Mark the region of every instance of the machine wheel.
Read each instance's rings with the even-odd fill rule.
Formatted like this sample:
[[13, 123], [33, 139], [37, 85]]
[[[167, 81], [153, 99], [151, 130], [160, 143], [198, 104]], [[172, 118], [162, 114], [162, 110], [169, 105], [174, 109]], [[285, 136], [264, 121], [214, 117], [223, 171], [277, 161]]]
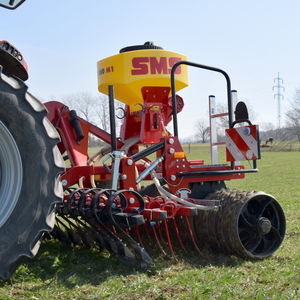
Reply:
[[[151, 184], [142, 188], [139, 192], [142, 196], [146, 196], [146, 195], [151, 197], [155, 197], [160, 195], [160, 194], [156, 187], [154, 183], [152, 184]], [[165, 179], [159, 179], [161, 185], [164, 186], [166, 183]], [[167, 187], [163, 187], [167, 190], [169, 189]]]
[[221, 200], [221, 209], [217, 212], [200, 212], [199, 216], [195, 218], [195, 229], [201, 242], [207, 244], [212, 248], [218, 251], [237, 255], [244, 258], [252, 258], [256, 259], [268, 257], [274, 253], [279, 247], [284, 239], [285, 231], [285, 218], [284, 213], [278, 202], [274, 198], [274, 197], [263, 192], [247, 192], [236, 190], [222, 189], [207, 196], [207, 199], [212, 199]]
[[0, 66], [0, 278], [8, 279], [20, 263], [23, 257], [32, 257], [37, 253], [43, 233], [51, 231], [54, 225], [54, 215], [55, 203], [62, 200], [62, 190], [59, 175], [63, 170], [64, 164], [59, 151], [56, 145], [59, 140], [59, 135], [46, 117], [47, 112], [43, 104], [27, 92], [27, 86], [20, 80], [15, 77], [9, 77], [3, 74]]

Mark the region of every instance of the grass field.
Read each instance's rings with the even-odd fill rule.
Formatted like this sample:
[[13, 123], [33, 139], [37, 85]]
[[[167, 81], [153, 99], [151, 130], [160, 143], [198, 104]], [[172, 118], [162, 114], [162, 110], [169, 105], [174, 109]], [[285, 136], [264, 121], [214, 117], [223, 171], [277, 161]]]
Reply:
[[[280, 249], [271, 257], [262, 261], [246, 261], [234, 256], [214, 255], [205, 251], [201, 257], [193, 253], [184, 258], [180, 256], [178, 262], [160, 257], [156, 257], [156, 263], [149, 271], [136, 270], [120, 264], [117, 259], [108, 257], [107, 253], [100, 254], [93, 250], [75, 248], [64, 246], [54, 241], [44, 242], [38, 255], [35, 259], [21, 266], [9, 281], [0, 283], [0, 299], [175, 299], [300, 299], [300, 152], [267, 152], [262, 154], [262, 159], [259, 163], [260, 172], [256, 174], [249, 174], [246, 179], [229, 182], [227, 186], [248, 190], [262, 190], [275, 196], [281, 204], [285, 212], [287, 221], [287, 230], [286, 237]], [[191, 158], [208, 159], [208, 147], [199, 145], [194, 147], [189, 155]]]

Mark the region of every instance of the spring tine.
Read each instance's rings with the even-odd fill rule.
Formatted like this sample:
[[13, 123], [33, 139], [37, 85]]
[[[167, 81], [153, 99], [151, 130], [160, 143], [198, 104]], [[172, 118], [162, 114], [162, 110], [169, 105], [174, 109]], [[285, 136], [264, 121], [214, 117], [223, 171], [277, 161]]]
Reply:
[[[121, 257], [122, 257], [122, 253], [119, 253], [118, 247], [117, 244], [118, 244], [117, 237], [107, 228], [104, 225], [97, 222], [98, 224], [97, 228], [95, 230], [98, 232], [102, 232], [103, 236], [103, 247], [107, 249], [109, 251]], [[104, 230], [100, 230], [101, 227]], [[90, 224], [94, 227], [91, 223]], [[92, 221], [90, 220], [89, 220], [90, 222]]]
[[158, 235], [160, 239], [163, 244], [167, 245], [167, 242], [166, 242], [162, 233], [161, 226], [161, 222], [159, 222], [157, 223]]
[[[65, 215], [63, 215], [59, 217], [61, 218], [67, 222], [68, 224], [74, 228], [78, 229], [78, 227], [72, 222], [70, 218], [65, 217]], [[65, 224], [59, 219], [58, 218], [58, 222], [64, 226], [66, 226], [66, 224]]]
[[[99, 247], [103, 248], [98, 250], [100, 250], [104, 249], [103, 244], [103, 238], [100, 238], [100, 234], [94, 229], [84, 220], [84, 221], [77, 219], [76, 218], [76, 223], [78, 223], [83, 229], [84, 227], [83, 233], [85, 233], [87, 241], [88, 244], [92, 244], [92, 246], [94, 246], [96, 242]], [[100, 246], [97, 242], [98, 239], [100, 239]]]
[[[142, 217], [138, 218], [140, 214], [144, 209], [144, 199], [138, 192], [126, 190], [116, 191], [111, 189], [87, 188], [82, 188], [65, 191], [66, 199], [62, 204], [57, 211], [58, 215], [57, 222], [58, 226], [63, 226], [69, 241], [76, 245], [84, 245], [90, 247], [97, 245], [108, 250], [116, 255], [123, 261], [134, 264], [139, 263], [141, 267], [147, 267], [152, 264], [152, 259], [142, 246], [142, 239], [138, 227], [131, 230], [129, 220], [124, 212], [128, 205], [128, 202], [126, 197], [127, 193], [131, 193], [137, 200], [138, 207], [133, 211], [129, 217], [133, 217], [130, 221], [136, 221], [141, 223], [143, 221]], [[119, 220], [127, 220], [128, 226], [122, 223], [118, 224]], [[135, 233], [135, 240], [129, 235]], [[121, 219], [124, 215], [127, 219]]]
[[66, 226], [60, 219], [56, 217], [56, 223], [60, 229], [61, 225], [62, 226], [65, 228], [66, 228]]
[[86, 232], [85, 230], [80, 228], [78, 232], [81, 237], [83, 242], [86, 247], [91, 248], [93, 247], [94, 243], [94, 239], [87, 230]]
[[173, 225], [177, 238], [178, 241], [182, 249], [186, 252], [186, 249], [182, 241], [179, 230], [177, 224], [176, 219], [174, 218], [171, 220], [173, 221]]
[[167, 254], [162, 246], [160, 242], [157, 234], [156, 229], [155, 227], [159, 225], [154, 225], [156, 226], [152, 226], [153, 231], [154, 235], [156, 241], [158, 246], [163, 254], [163, 255], [167, 256]]
[[[123, 192], [126, 192], [122, 190], [123, 191], [118, 191], [113, 194], [110, 195], [108, 199], [108, 203], [104, 209], [103, 215], [104, 214], [106, 215], [105, 216], [109, 218], [118, 234], [118, 236], [122, 238], [122, 240], [126, 241], [126, 242], [128, 246], [134, 253], [142, 268], [147, 267], [149, 267], [153, 263], [152, 259], [146, 251], [129, 235], [121, 228], [115, 220], [114, 216], [112, 212], [112, 204], [115, 203], [115, 199], [118, 197], [120, 199], [122, 207], [126, 207], [127, 203], [126, 197], [124, 196]], [[127, 191], [130, 192], [132, 191]]]
[[187, 227], [189, 235], [190, 235], [192, 242], [195, 248], [199, 255], [202, 255], [202, 253], [199, 248], [197, 244], [194, 236], [193, 233], [190, 223], [189, 219], [186, 215], [185, 218], [185, 223]]
[[[89, 243], [86, 241], [86, 237], [81, 227], [81, 226], [78, 225], [78, 218], [74, 218], [73, 216], [74, 221], [73, 222], [71, 218], [66, 218], [64, 215], [60, 217], [63, 218], [68, 224], [69, 225], [75, 229], [76, 230], [72, 230], [71, 228], [68, 229], [72, 231], [71, 236], [77, 235], [74, 237], [78, 244], [79, 245], [83, 244], [88, 246]], [[79, 241], [79, 237], [81, 241], [80, 243]], [[63, 222], [62, 224], [64, 224]]]
[[117, 236], [99, 220], [93, 219], [89, 219], [88, 221], [89, 223], [97, 232], [100, 231], [103, 233], [103, 247], [104, 247], [112, 253], [116, 254], [120, 259], [128, 263], [132, 264], [136, 264], [136, 259], [132, 251], [124, 244], [122, 240], [120, 240], [118, 236]]
[[174, 252], [170, 236], [169, 232], [168, 223], [167, 225], [167, 220], [163, 220], [165, 231], [167, 238], [168, 246], [170, 251], [173, 258], [177, 260]]
[[91, 227], [91, 231], [92, 229], [95, 235], [96, 241], [96, 242], [99, 246], [99, 242], [101, 247], [108, 250], [109, 252], [117, 254], [117, 253], [114, 252], [109, 241], [109, 238], [103, 230], [100, 230], [99, 225], [97, 229], [93, 224], [89, 223]]
[[[111, 211], [111, 206], [116, 196], [120, 196], [120, 198], [125, 199], [124, 195], [120, 192], [116, 192], [114, 190], [104, 190], [99, 193], [100, 194], [106, 193], [109, 197], [108, 198], [108, 203], [102, 211], [99, 217], [96, 211], [94, 214], [97, 220], [97, 223], [103, 227], [110, 236], [116, 239], [118, 245], [122, 245], [123, 257], [119, 254], [119, 256], [125, 260], [130, 263], [136, 263], [136, 254], [141, 255], [142, 259], [147, 259], [147, 255], [145, 254], [143, 249], [127, 234], [122, 230], [114, 220]], [[110, 228], [103, 224], [101, 220], [103, 215], [105, 211], [105, 216], [109, 217], [113, 224]], [[119, 234], [123, 240], [124, 240], [128, 243], [127, 247], [121, 239], [120, 241]], [[128, 246], [130, 246], [134, 249], [129, 249]], [[114, 192], [116, 193], [112, 194]]]
[[[70, 228], [65, 224], [58, 218], [57, 217], [57, 222], [63, 226], [64, 227], [65, 227], [67, 234], [71, 242], [76, 245], [80, 246], [84, 243], [83, 242], [81, 238], [75, 231]], [[63, 216], [61, 217], [68, 222], [68, 224], [72, 226], [73, 225], [71, 221]]]
[[56, 239], [58, 239], [61, 243], [66, 244], [70, 244], [71, 242], [66, 233], [56, 224], [53, 229], [51, 233], [51, 236]]
[[[153, 237], [152, 233], [151, 235], [152, 229], [150, 232], [149, 228], [150, 224], [149, 222], [145, 222], [143, 225], [139, 226], [138, 231], [142, 242], [141, 245], [145, 245], [149, 246], [150, 250], [152, 248], [150, 244], [153, 240], [154, 244], [156, 241]], [[141, 232], [140, 230], [141, 228]], [[145, 241], [147, 242], [144, 242]]]

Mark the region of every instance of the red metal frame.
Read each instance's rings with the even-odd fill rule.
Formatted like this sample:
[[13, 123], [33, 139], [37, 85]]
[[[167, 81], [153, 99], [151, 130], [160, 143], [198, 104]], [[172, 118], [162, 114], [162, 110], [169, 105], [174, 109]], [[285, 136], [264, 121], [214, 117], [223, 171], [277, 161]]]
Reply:
[[[177, 137], [172, 136], [165, 128], [172, 118], [172, 106], [169, 96], [170, 88], [160, 87], [146, 87], [142, 89], [144, 100], [142, 110], [131, 113], [127, 107], [124, 121], [121, 130], [121, 140], [117, 140], [117, 148], [121, 149], [129, 138], [136, 138], [136, 144], [130, 147], [127, 157], [121, 158], [120, 163], [119, 189], [126, 190], [139, 190], [136, 181], [137, 175], [146, 169], [145, 163], [136, 162], [129, 156], [137, 152], [141, 145], [163, 142], [164, 147], [156, 152], [156, 157], [164, 156], [164, 160], [156, 167], [156, 173], [167, 180], [169, 191], [175, 195], [178, 190], [184, 188], [189, 188], [190, 183], [195, 182], [219, 181], [244, 178], [244, 174], [240, 173], [197, 177], [180, 177], [180, 172], [190, 172], [218, 170], [229, 170], [231, 166], [205, 166], [203, 160], [188, 160]], [[59, 102], [53, 101], [45, 104], [48, 110], [48, 118], [57, 129], [61, 137], [59, 148], [62, 154], [66, 152], [71, 164], [61, 176], [65, 189], [81, 182], [84, 187], [89, 188], [93, 187], [93, 182], [111, 181], [111, 165], [89, 165], [88, 144], [88, 138], [90, 134], [95, 136], [110, 145], [112, 135], [81, 118], [78, 118], [84, 137], [78, 142], [75, 131], [70, 122], [70, 108]], [[153, 198], [145, 196], [145, 208], [141, 213], [147, 220], [162, 220], [177, 215], [186, 217], [194, 215], [195, 208], [167, 202], [160, 196]], [[132, 202], [128, 202], [126, 212], [137, 209], [138, 202], [134, 195], [130, 195]], [[177, 112], [181, 111], [184, 105], [182, 98], [177, 96]], [[149, 173], [144, 180], [151, 180]], [[236, 166], [235, 169], [243, 169], [243, 166]], [[145, 157], [145, 161], [151, 162]]]
[[[78, 117], [75, 111], [59, 102], [47, 102], [48, 117], [61, 136], [60, 151], [70, 163], [61, 177], [65, 192], [63, 202], [57, 205], [57, 215], [66, 221], [74, 219], [76, 223], [87, 225], [93, 236], [97, 237], [97, 244], [128, 261], [137, 263], [144, 267], [153, 263], [143, 247], [148, 244], [148, 239], [154, 239], [164, 255], [170, 255], [175, 258], [174, 246], [179, 245], [184, 251], [188, 251], [185, 245], [192, 244], [200, 255], [201, 234], [195, 230], [201, 226], [197, 221], [212, 224], [230, 208], [221, 193], [214, 193], [225, 187], [224, 180], [243, 179], [246, 173], [257, 171], [255, 159], [259, 158], [259, 147], [255, 148], [258, 137], [255, 126], [248, 120], [240, 118], [236, 112], [236, 119], [233, 123], [230, 80], [228, 75], [222, 70], [181, 60], [173, 66], [171, 76], [171, 87], [161, 86], [145, 86], [141, 88], [142, 102], [135, 104], [139, 107], [136, 111], [130, 98], [125, 100], [132, 106], [126, 106], [123, 122], [120, 131], [120, 138], [117, 138], [115, 127], [114, 88], [110, 81], [101, 87], [107, 89], [110, 117], [111, 134]], [[226, 148], [232, 155], [226, 164], [206, 165], [203, 160], [188, 160], [178, 138], [177, 114], [184, 108], [183, 99], [176, 94], [174, 75], [180, 64], [194, 66], [223, 74], [227, 81], [228, 113], [214, 115], [213, 117], [228, 116], [230, 132], [226, 136]], [[107, 144], [95, 156], [89, 157], [89, 138], [91, 134]], [[240, 149], [245, 157], [253, 160], [253, 168], [245, 170], [243, 165], [237, 165]], [[217, 212], [220, 208], [221, 213], [217, 215], [201, 215], [200, 210]], [[173, 119], [173, 135], [165, 128]], [[147, 180], [152, 181], [152, 185], [145, 187], [140, 186]], [[233, 128], [235, 124], [247, 122], [249, 126], [240, 126]], [[103, 157], [101, 163], [95, 164], [96, 156]], [[202, 237], [210, 233], [209, 229]], [[219, 223], [222, 227], [227, 225]]]

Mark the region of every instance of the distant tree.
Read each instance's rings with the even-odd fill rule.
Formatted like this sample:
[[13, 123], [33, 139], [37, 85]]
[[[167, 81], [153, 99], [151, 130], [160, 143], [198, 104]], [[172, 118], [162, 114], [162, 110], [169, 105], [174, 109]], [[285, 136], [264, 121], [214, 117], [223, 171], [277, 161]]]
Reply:
[[106, 97], [102, 95], [99, 95], [97, 98], [97, 102], [96, 115], [97, 115], [100, 128], [108, 132], [110, 124], [109, 123], [109, 106], [108, 99], [106, 99]]
[[201, 119], [196, 122], [196, 135], [202, 144], [208, 141], [209, 133], [209, 125], [208, 127], [204, 120]]
[[289, 111], [286, 113], [287, 125], [289, 131], [300, 141], [300, 89], [297, 89], [295, 92]]
[[[108, 132], [110, 131], [109, 112], [108, 98], [104, 95], [100, 94], [101, 95], [94, 96], [88, 93], [84, 92], [79, 92], [79, 93], [67, 95], [61, 101], [68, 106], [71, 110], [74, 109], [78, 114], [81, 117], [89, 122], [94, 124], [104, 130]], [[123, 107], [122, 103], [116, 100], [115, 103], [116, 112], [114, 114], [122, 116], [122, 113], [118, 113], [119, 107]], [[120, 119], [116, 118], [116, 126], [118, 131], [118, 127], [119, 128], [121, 121]]]
[[71, 109], [69, 110], [76, 110], [77, 114], [89, 122], [96, 123], [96, 116], [95, 112], [97, 103], [97, 97], [91, 95], [91, 94], [84, 92], [78, 92], [80, 93], [72, 94], [68, 95], [63, 98], [62, 101], [65, 104]]
[[265, 142], [271, 138], [273, 138], [273, 140], [282, 141], [286, 141], [290, 140], [295, 139], [295, 138], [288, 129], [289, 128], [275, 128], [277, 129], [269, 130], [266, 131], [260, 130], [259, 136], [260, 134], [260, 140]]
[[266, 132], [275, 130], [275, 125], [271, 122], [263, 122], [259, 124], [260, 130], [261, 131]]

